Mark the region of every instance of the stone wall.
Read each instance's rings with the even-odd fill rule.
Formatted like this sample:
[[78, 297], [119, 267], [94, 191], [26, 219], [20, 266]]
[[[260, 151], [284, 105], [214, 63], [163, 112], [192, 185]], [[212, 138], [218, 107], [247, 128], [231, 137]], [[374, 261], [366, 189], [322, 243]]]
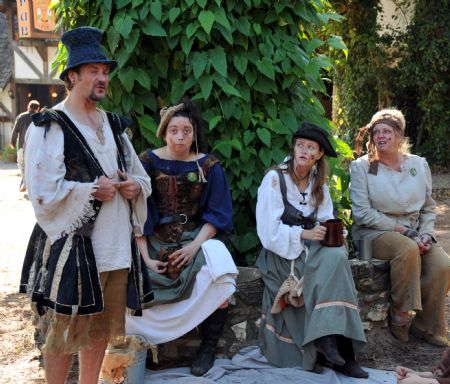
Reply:
[[[235, 305], [231, 305], [223, 337], [220, 339], [216, 355], [223, 357], [231, 357], [243, 347], [257, 344], [258, 329], [262, 296], [264, 285], [256, 268], [246, 268], [240, 267], [235, 298]], [[350, 263], [358, 293], [361, 317], [369, 345], [366, 349], [371, 352], [367, 355], [374, 355], [372, 346], [376, 348], [380, 333], [388, 333], [387, 322], [389, 303], [389, 266], [388, 262], [377, 260], [364, 261], [353, 258]], [[195, 329], [181, 338], [159, 346], [158, 356], [159, 362], [157, 366], [148, 362], [152, 368], [185, 365], [189, 365], [195, 355], [196, 350], [200, 342], [199, 330]]]

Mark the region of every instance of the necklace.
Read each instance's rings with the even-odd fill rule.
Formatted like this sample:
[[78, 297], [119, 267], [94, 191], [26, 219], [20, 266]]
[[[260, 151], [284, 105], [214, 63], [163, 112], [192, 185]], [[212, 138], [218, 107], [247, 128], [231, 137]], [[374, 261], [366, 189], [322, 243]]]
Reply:
[[103, 131], [104, 119], [103, 114], [99, 111], [98, 110], [96, 111], [100, 114], [101, 120], [100, 124], [90, 118], [89, 119], [92, 123], [90, 126], [94, 131], [102, 146], [103, 145], [105, 144], [105, 137]]

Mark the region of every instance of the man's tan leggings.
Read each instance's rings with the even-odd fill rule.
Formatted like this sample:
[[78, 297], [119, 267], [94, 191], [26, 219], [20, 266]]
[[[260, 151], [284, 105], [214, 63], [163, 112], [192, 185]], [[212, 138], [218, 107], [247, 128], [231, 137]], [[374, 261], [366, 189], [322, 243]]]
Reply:
[[373, 257], [379, 259], [390, 260], [391, 295], [392, 305], [397, 309], [401, 311], [417, 310], [414, 322], [416, 327], [431, 334], [444, 337], [446, 333], [445, 298], [450, 287], [450, 259], [443, 249], [434, 243], [429, 251], [420, 255], [418, 246], [415, 241], [396, 232], [387, 232], [374, 239], [372, 244]]

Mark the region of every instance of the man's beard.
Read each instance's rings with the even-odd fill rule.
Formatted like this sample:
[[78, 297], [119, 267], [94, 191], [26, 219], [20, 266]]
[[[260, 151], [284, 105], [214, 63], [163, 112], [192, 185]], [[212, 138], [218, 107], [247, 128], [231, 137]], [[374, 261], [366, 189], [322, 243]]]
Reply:
[[95, 90], [96, 86], [98, 86], [97, 84], [92, 90], [89, 96], [89, 99], [92, 101], [97, 102], [102, 100], [106, 95], [106, 86], [104, 87], [105, 91], [105, 93], [101, 95], [98, 95]]

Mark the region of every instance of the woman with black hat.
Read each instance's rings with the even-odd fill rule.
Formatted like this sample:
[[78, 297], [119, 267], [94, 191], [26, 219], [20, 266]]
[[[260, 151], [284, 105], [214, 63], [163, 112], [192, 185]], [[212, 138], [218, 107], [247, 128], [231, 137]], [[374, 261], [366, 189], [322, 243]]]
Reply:
[[363, 370], [355, 360], [355, 354], [366, 342], [359, 314], [357, 297], [345, 247], [327, 247], [320, 244], [325, 237], [327, 229], [319, 223], [333, 218], [333, 206], [327, 184], [327, 164], [324, 156], [338, 157], [329, 140], [327, 131], [311, 123], [304, 123], [293, 136], [291, 156], [283, 163], [270, 169], [265, 176], [259, 188], [256, 210], [257, 231], [263, 247], [257, 261], [265, 286], [262, 307], [262, 318], [259, 334], [259, 344], [262, 352], [273, 365], [281, 367], [303, 366], [305, 370], [321, 371], [321, 363], [331, 365], [334, 369], [352, 377], [367, 378], [369, 374]]

